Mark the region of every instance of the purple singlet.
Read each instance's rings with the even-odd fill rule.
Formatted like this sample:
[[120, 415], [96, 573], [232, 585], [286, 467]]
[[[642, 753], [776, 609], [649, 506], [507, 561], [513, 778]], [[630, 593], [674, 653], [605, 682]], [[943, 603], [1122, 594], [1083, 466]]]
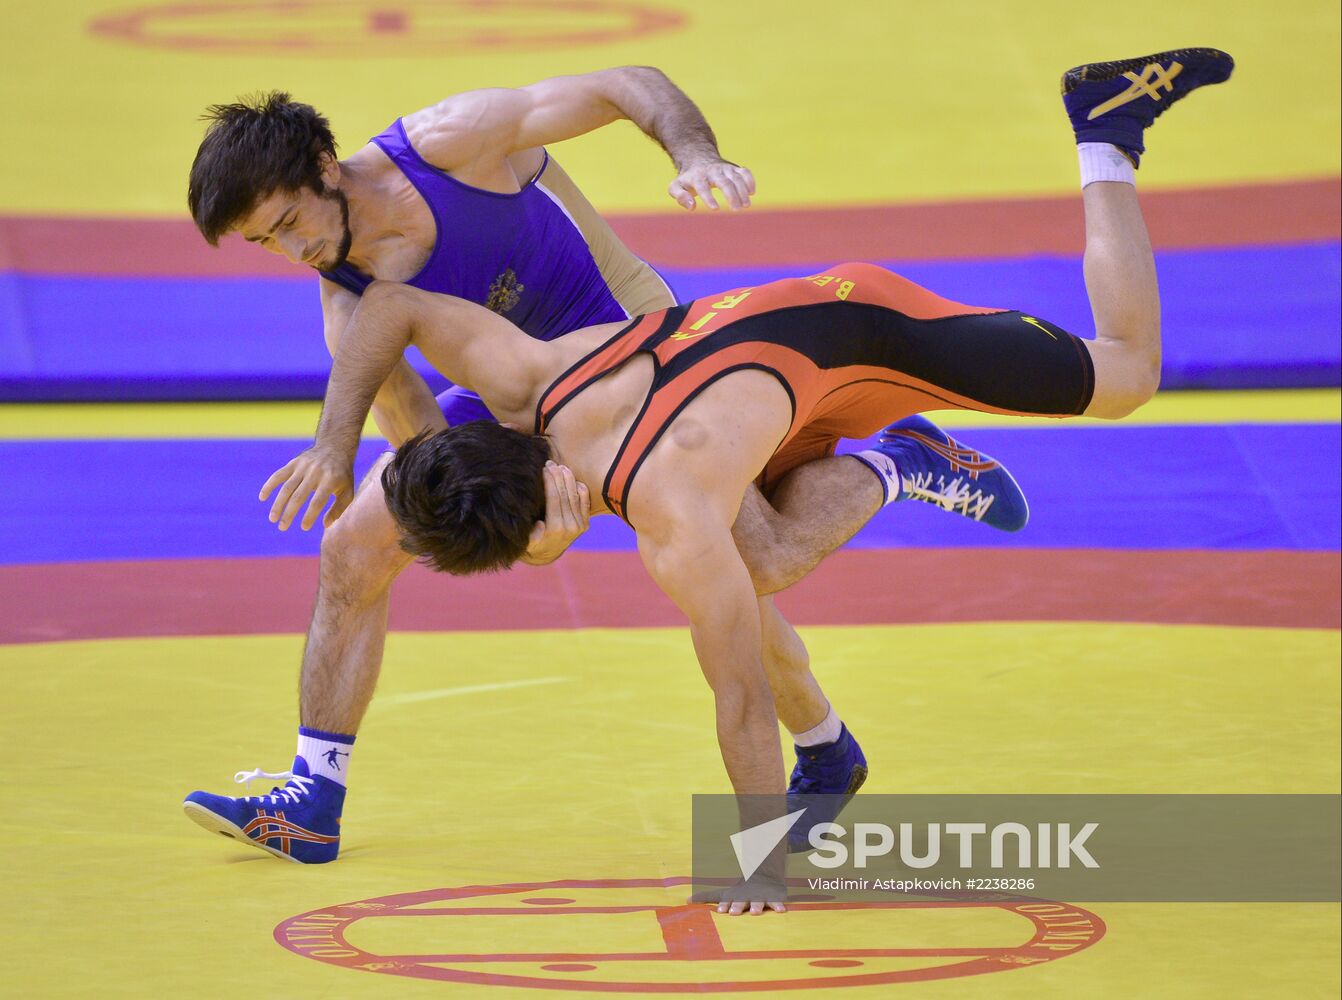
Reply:
[[[533, 338], [548, 340], [586, 326], [623, 320], [630, 316], [613, 295], [578, 224], [560, 200], [543, 182], [548, 153], [540, 171], [515, 194], [492, 193], [463, 183], [426, 162], [410, 144], [400, 118], [372, 140], [396, 164], [426, 202], [436, 223], [437, 237], [425, 266], [405, 283], [427, 291], [448, 294], [482, 304], [516, 324]], [[440, 397], [450, 423], [489, 415], [473, 394], [456, 387], [448, 391], [455, 400]], [[347, 263], [322, 276], [359, 295], [372, 279]]]
[[[547, 340], [582, 327], [629, 318], [606, 285], [583, 235], [562, 204], [539, 182], [545, 167], [516, 194], [500, 194], [466, 185], [427, 163], [409, 142], [400, 119], [372, 140], [397, 165], [428, 204], [437, 226], [437, 239], [426, 264], [407, 284], [429, 291], [453, 295], [490, 307], [538, 339]], [[323, 276], [360, 295], [371, 279], [347, 263]]]

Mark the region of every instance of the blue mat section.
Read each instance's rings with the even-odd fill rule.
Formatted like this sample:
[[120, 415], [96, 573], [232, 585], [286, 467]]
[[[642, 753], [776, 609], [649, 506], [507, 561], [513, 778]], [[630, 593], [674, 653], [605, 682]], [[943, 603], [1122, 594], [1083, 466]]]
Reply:
[[[36, 277], [0, 273], [0, 400], [315, 398], [323, 393], [329, 362], [322, 340], [315, 279], [131, 279]], [[1165, 388], [1234, 388], [1342, 385], [1342, 251], [1337, 243], [1325, 244], [1159, 254], [1159, 267], [1165, 313]], [[1038, 258], [997, 261], [898, 262], [887, 265], [948, 297], [975, 304], [1023, 308], [1084, 336], [1090, 333], [1090, 314], [1077, 259]], [[815, 266], [721, 271], [670, 271], [665, 274], [682, 299], [818, 270], [835, 261], [820, 261]]]
[[[851, 544], [866, 547], [932, 546], [1079, 547], [1144, 549], [1335, 550], [1342, 546], [1342, 476], [1337, 458], [1342, 445], [1342, 428], [1323, 425], [992, 429], [964, 433], [965, 441], [996, 456], [1012, 469], [1031, 500], [1032, 520], [1026, 530], [1010, 536], [921, 504], [906, 502], [882, 510]], [[265, 519], [268, 507], [255, 499], [261, 483], [305, 445], [302, 441], [88, 442], [0, 442], [0, 459], [11, 472], [9, 486], [0, 497], [0, 563], [316, 554], [320, 533], [279, 532]], [[632, 549], [633, 532], [613, 517], [600, 517], [578, 545], [590, 549]], [[382, 448], [370, 442], [360, 451], [360, 470], [373, 461]]]

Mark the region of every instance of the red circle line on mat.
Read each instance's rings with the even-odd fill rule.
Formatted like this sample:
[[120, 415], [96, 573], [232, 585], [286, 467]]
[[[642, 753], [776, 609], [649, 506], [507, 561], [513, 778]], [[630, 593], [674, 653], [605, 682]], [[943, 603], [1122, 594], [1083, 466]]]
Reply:
[[[352, 970], [439, 981], [571, 991], [670, 993], [743, 992], [864, 986], [952, 978], [1026, 968], [1073, 955], [1102, 939], [1107, 929], [1101, 917], [1071, 904], [1032, 898], [973, 899], [954, 894], [945, 899], [797, 904], [798, 909], [867, 911], [989, 908], [1016, 915], [1028, 922], [1029, 937], [1019, 944], [960, 947], [858, 948], [818, 940], [808, 949], [731, 950], [719, 935], [712, 909], [702, 904], [628, 903], [629, 890], [674, 888], [691, 884], [689, 877], [659, 879], [600, 879], [436, 889], [398, 894], [326, 907], [291, 917], [274, 928], [274, 938], [282, 947], [308, 958]], [[348, 940], [352, 926], [385, 917], [483, 922], [498, 917], [515, 917], [524, 912], [541, 919], [522, 928], [514, 923], [510, 944], [516, 949], [530, 930], [538, 941], [549, 923], [578, 913], [590, 920], [604, 916], [653, 918], [660, 931], [662, 948], [633, 952], [591, 951], [375, 955]], [[750, 968], [738, 961], [796, 959], [820, 959], [809, 964], [820, 967], [864, 967], [861, 973], [792, 978], [748, 979]], [[578, 908], [523, 911], [509, 904], [515, 893], [558, 888], [573, 891], [588, 903]], [[602, 961], [622, 962], [623, 981], [535, 975], [534, 967], [548, 973], [593, 971]], [[927, 957], [928, 966], [879, 969], [880, 960], [903, 960]], [[619, 904], [600, 903], [602, 890], [621, 890]], [[643, 962], [650, 966], [650, 979], [630, 978]], [[501, 971], [452, 967], [456, 965], [491, 966]], [[667, 967], [686, 979], [667, 980]]]

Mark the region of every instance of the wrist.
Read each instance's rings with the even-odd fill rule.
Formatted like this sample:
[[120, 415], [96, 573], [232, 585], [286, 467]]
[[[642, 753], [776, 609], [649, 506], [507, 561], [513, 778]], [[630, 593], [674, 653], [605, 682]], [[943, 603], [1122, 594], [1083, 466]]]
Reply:
[[324, 439], [319, 436], [314, 442], [310, 450], [318, 457], [328, 462], [335, 464], [352, 461], [350, 450], [328, 439]]
[[704, 146], [686, 150], [679, 150], [672, 156], [673, 162], [679, 173], [684, 173], [695, 168], [714, 165], [723, 161], [716, 147], [710, 146]]

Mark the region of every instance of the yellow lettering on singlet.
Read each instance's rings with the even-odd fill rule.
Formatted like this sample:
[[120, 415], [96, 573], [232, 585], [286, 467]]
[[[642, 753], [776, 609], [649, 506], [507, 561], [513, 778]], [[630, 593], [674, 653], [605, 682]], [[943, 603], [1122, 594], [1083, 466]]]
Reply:
[[[689, 327], [689, 331], [699, 331], [718, 314], [710, 311]], [[701, 333], [680, 331], [671, 335], [669, 339], [680, 341], [692, 339], [703, 334]]]
[[712, 308], [716, 310], [733, 308], [738, 305], [751, 294], [751, 290], [746, 290], [735, 296], [727, 296], [712, 305]]
[[854, 286], [854, 281], [843, 281], [836, 291], [836, 296], [841, 300], [846, 300]]

